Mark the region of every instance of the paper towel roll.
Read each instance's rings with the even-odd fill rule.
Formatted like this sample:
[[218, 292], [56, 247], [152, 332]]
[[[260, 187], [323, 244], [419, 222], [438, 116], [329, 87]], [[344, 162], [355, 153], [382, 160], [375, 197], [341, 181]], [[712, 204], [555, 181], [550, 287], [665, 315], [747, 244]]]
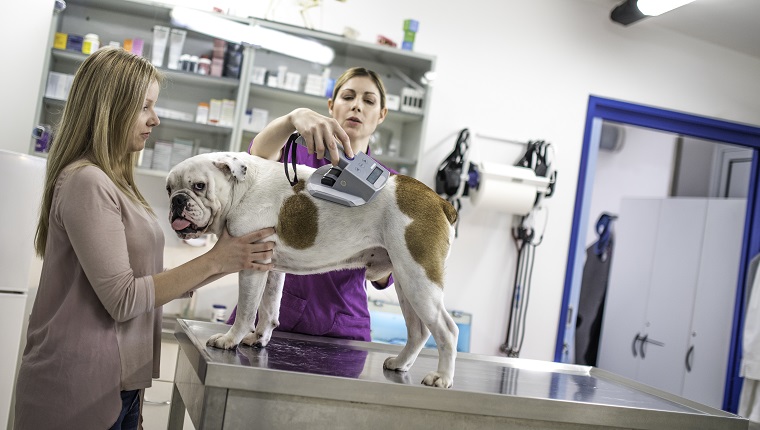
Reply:
[[532, 170], [520, 167], [487, 163], [483, 163], [480, 167], [480, 184], [477, 190], [470, 189], [469, 194], [474, 205], [479, 208], [517, 215], [527, 215], [534, 206], [538, 192], [542, 192], [545, 188], [541, 186], [543, 178], [537, 178]]

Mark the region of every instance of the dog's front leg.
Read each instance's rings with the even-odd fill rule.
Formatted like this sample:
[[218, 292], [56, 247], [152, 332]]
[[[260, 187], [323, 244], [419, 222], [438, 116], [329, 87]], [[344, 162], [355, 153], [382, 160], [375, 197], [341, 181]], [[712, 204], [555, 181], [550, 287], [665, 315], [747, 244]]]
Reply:
[[207, 345], [224, 349], [234, 349], [246, 335], [252, 331], [254, 324], [258, 305], [261, 299], [267, 277], [267, 272], [263, 272], [251, 270], [244, 270], [239, 273], [239, 280], [238, 303], [235, 322], [226, 334], [215, 334], [207, 340]]
[[264, 347], [270, 341], [273, 330], [279, 325], [279, 312], [285, 276], [285, 273], [269, 271], [267, 281], [258, 311], [258, 321], [254, 332], [248, 334], [243, 338], [242, 343], [252, 346], [257, 345]]

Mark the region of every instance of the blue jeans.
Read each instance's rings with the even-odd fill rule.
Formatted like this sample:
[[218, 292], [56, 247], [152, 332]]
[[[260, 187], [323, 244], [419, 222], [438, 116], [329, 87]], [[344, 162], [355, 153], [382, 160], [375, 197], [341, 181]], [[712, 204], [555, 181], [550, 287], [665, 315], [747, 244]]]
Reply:
[[121, 391], [122, 407], [120, 414], [116, 421], [110, 430], [136, 430], [139, 428], [140, 410], [140, 401], [139, 390], [133, 390], [131, 391]]

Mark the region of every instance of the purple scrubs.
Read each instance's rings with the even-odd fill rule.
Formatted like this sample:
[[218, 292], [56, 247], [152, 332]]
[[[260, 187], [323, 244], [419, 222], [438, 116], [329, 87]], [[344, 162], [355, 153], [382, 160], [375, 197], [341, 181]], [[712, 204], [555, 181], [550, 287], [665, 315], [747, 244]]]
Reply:
[[[286, 274], [279, 318], [280, 324], [276, 330], [322, 336], [359, 340], [370, 341], [370, 316], [367, 304], [367, 296], [365, 286], [365, 269], [351, 269], [311, 275], [298, 275]], [[309, 155], [305, 147], [297, 145], [297, 163], [316, 168], [329, 163], [326, 159], [318, 160], [315, 154]], [[232, 324], [235, 319], [236, 307], [227, 323]], [[290, 163], [290, 154], [284, 154], [285, 161]], [[378, 289], [378, 284], [372, 283]], [[391, 277], [389, 284], [393, 283]]]

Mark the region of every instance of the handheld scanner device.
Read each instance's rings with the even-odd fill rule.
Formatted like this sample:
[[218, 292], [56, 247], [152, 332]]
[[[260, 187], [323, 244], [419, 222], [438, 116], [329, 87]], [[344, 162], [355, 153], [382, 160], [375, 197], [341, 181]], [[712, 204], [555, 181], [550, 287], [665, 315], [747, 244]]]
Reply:
[[[311, 176], [307, 182], [306, 187], [307, 191], [314, 197], [347, 206], [360, 206], [370, 201], [384, 188], [390, 175], [389, 170], [362, 152], [358, 152], [352, 160], [345, 155], [344, 149], [340, 143], [338, 144], [340, 158], [337, 166], [330, 164], [319, 167]], [[301, 135], [295, 141], [299, 144], [305, 146], [305, 141]], [[325, 156], [330, 158], [330, 154], [326, 152]]]

